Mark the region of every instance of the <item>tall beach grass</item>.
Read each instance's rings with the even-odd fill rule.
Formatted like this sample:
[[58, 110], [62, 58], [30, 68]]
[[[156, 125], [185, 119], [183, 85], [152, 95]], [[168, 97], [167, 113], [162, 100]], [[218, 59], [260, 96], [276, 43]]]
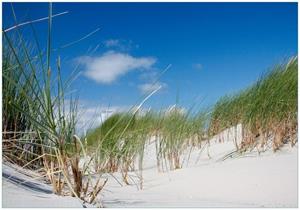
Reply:
[[291, 57], [287, 62], [277, 65], [263, 76], [254, 84], [248, 88], [230, 96], [225, 96], [218, 101], [213, 108], [210, 124], [210, 134], [214, 135], [227, 128], [229, 128], [238, 124], [242, 124], [243, 128], [243, 141], [239, 148], [242, 150], [255, 147], [262, 149], [266, 146], [267, 142], [271, 140], [274, 151], [278, 150], [283, 144], [289, 142], [293, 145], [297, 142], [297, 131], [298, 127], [297, 120], [298, 108], [297, 104], [298, 96], [298, 57]]
[[[61, 195], [71, 195], [90, 203], [94, 202], [106, 181], [100, 181], [101, 175], [98, 180], [94, 185], [86, 172], [88, 171], [79, 166], [79, 160], [81, 156], [86, 154], [86, 149], [76, 134], [76, 124], [78, 119], [77, 112], [78, 96], [71, 94], [66, 94], [76, 74], [76, 68], [70, 78], [63, 80], [61, 74], [62, 68], [59, 56], [55, 58], [53, 57], [52, 40], [52, 3], [49, 4], [48, 25], [48, 33], [46, 43], [46, 49], [43, 50], [37, 38], [33, 25], [30, 25], [35, 36], [30, 40], [26, 42], [23, 35], [12, 5], [12, 11], [16, 27], [9, 31], [2, 30], [3, 42], [3, 61], [2, 66], [3, 72], [3, 102], [2, 134], [3, 142], [3, 157], [5, 161], [9, 161], [31, 169], [37, 170], [41, 173], [41, 178], [45, 178], [52, 184], [54, 193]], [[88, 179], [84, 179], [83, 176], [88, 176]]]

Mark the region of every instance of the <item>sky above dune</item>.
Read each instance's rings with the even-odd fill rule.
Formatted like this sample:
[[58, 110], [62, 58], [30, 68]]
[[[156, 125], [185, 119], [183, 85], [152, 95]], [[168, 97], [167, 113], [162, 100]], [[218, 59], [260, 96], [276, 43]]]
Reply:
[[[162, 109], [177, 103], [186, 108], [194, 106], [201, 108], [213, 104], [219, 97], [236, 92], [250, 85], [261, 75], [273, 66], [298, 53], [297, 48], [297, 3], [53, 3], [53, 14], [68, 13], [53, 18], [52, 45], [53, 52], [51, 65], [54, 70], [57, 56], [61, 58], [63, 77], [67, 78], [78, 67], [79, 76], [72, 86], [78, 92], [81, 102], [92, 111], [95, 107], [108, 106], [114, 109], [124, 109], [137, 104], [148, 94], [154, 90], [160, 88], [143, 106], [147, 108]], [[16, 24], [12, 14], [13, 5], [18, 23], [39, 19], [48, 16], [48, 3], [3, 3], [3, 30]], [[32, 28], [28, 25], [20, 28], [26, 40], [30, 42], [39, 42], [41, 48], [46, 48], [47, 38], [47, 20], [31, 24], [38, 37], [34, 40]]]

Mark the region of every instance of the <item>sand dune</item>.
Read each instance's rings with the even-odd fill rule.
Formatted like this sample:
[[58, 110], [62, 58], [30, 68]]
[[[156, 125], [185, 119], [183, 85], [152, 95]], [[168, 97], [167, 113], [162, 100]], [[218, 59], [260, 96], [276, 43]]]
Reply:
[[[109, 181], [101, 193], [101, 197], [104, 207], [298, 207], [298, 172], [297, 168], [298, 154], [298, 146], [291, 148], [288, 144], [278, 152], [274, 153], [270, 150], [259, 154], [255, 150], [242, 156], [237, 156], [223, 160], [223, 157], [235, 150], [230, 128], [227, 133], [220, 134], [223, 143], [219, 143], [220, 138], [216, 137], [200, 149], [192, 150], [189, 161], [183, 162], [183, 168], [174, 171], [158, 172], [156, 165], [155, 146], [153, 142], [146, 147], [143, 176], [144, 181], [143, 190], [133, 183], [128, 186], [121, 186], [112, 176], [108, 175]], [[3, 164], [3, 207], [84, 207], [80, 200], [72, 197], [63, 197], [53, 194], [50, 186], [39, 180], [33, 180], [30, 176], [32, 172], [25, 170], [13, 165]], [[138, 181], [137, 172], [131, 172], [132, 180]], [[114, 173], [115, 177], [122, 181], [120, 173]]]

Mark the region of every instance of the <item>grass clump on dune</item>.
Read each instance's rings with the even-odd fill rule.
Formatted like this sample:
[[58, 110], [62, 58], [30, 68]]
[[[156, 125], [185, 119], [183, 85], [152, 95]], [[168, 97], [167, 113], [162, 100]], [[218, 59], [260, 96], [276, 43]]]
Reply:
[[[75, 196], [89, 202], [93, 202], [104, 185], [100, 183], [101, 174], [106, 172], [111, 173], [120, 171], [125, 184], [130, 184], [130, 178], [129, 173], [138, 170], [142, 188], [142, 179], [143, 163], [145, 148], [151, 143], [155, 143], [157, 166], [159, 171], [178, 169], [182, 167], [185, 154], [188, 162], [191, 148], [201, 148], [202, 142], [226, 129], [242, 123], [242, 143], [237, 147], [242, 151], [256, 147], [264, 148], [271, 140], [274, 151], [278, 150], [283, 144], [289, 142], [293, 145], [297, 142], [297, 105], [298, 61], [297, 57], [291, 59], [286, 63], [279, 65], [262, 77], [252, 86], [236, 94], [222, 97], [214, 106], [209, 116], [206, 111], [194, 113], [175, 106], [167, 110], [156, 112], [150, 111], [140, 112], [141, 106], [156, 90], [147, 96], [137, 108], [127, 112], [113, 114], [98, 127], [88, 132], [86, 136], [87, 148], [83, 146], [81, 140], [76, 136], [77, 110], [77, 99], [72, 96], [65, 94], [73, 78], [63, 81], [61, 75], [61, 68], [60, 58], [56, 57], [56, 64], [53, 69], [51, 41], [52, 20], [52, 7], [50, 3], [49, 9], [47, 45], [46, 50], [41, 50], [36, 38], [32, 49], [25, 41], [17, 26], [15, 37], [3, 31], [3, 61], [2, 65], [3, 73], [3, 116], [2, 120], [3, 128], [3, 155], [6, 159], [22, 166], [40, 170], [45, 177], [52, 183], [54, 192], [58, 194], [67, 194]], [[96, 170], [99, 174], [99, 178], [94, 186], [91, 181], [88, 167], [91, 162], [95, 163]], [[83, 168], [79, 166], [79, 160], [82, 155], [87, 159], [86, 150], [91, 153], [89, 162]], [[84, 181], [83, 176], [89, 177]]]
[[[86, 136], [89, 148], [95, 152], [95, 163], [96, 171], [106, 172], [111, 173], [119, 171], [122, 172], [123, 180], [126, 184], [130, 184], [128, 173], [130, 171], [139, 170], [142, 174], [142, 165], [144, 153], [144, 147], [148, 138], [148, 135], [150, 130], [149, 123], [152, 119], [152, 115], [148, 113], [142, 116], [136, 114], [131, 112], [126, 112], [124, 113], [115, 113], [103, 122], [103, 124], [97, 128], [89, 132]], [[142, 176], [139, 176], [140, 180], [142, 180]]]
[[186, 146], [188, 137], [188, 125], [189, 118], [188, 114], [176, 107], [174, 107], [163, 114], [162, 126], [160, 130], [161, 134], [160, 143], [159, 153], [157, 154], [161, 156], [160, 160], [164, 160], [167, 159], [169, 164], [169, 169], [177, 169], [181, 168], [181, 163], [180, 158], [182, 153]]
[[99, 156], [97, 157], [99, 169], [114, 172], [120, 170], [126, 172], [137, 169], [142, 172], [142, 166], [144, 151], [148, 144], [155, 143], [156, 148], [157, 166], [160, 171], [165, 169], [169, 170], [177, 169], [182, 167], [182, 162], [181, 158], [184, 154], [189, 146], [198, 146], [203, 139], [205, 131], [203, 114], [199, 115], [191, 116], [177, 107], [165, 111], [155, 112], [151, 111], [133, 114], [129, 112], [125, 113], [117, 113], [108, 118], [103, 124], [88, 133], [86, 137], [91, 148], [97, 147]]
[[[244, 90], [236, 94], [222, 97], [214, 106], [211, 112], [203, 111], [196, 113], [192, 113], [191, 110], [183, 110], [176, 106], [167, 110], [155, 112], [151, 111], [144, 113], [135, 112], [117, 113], [108, 118], [104, 123], [97, 128], [89, 132], [87, 136], [88, 143], [92, 149], [96, 148], [97, 160], [96, 164], [100, 170], [105, 171], [115, 172], [120, 170], [123, 174], [124, 181], [128, 183], [127, 175], [128, 171], [135, 171], [138, 164], [138, 170], [142, 171], [144, 150], [151, 141], [155, 143], [157, 164], [158, 171], [171, 170], [181, 168], [185, 160], [189, 160], [190, 153], [193, 148], [201, 148], [203, 141], [208, 140], [214, 135], [221, 133], [224, 129], [235, 127], [235, 133], [234, 140], [239, 151], [243, 151], [256, 147], [260, 151], [266, 149], [270, 141], [275, 152], [283, 143], [290, 142], [293, 146], [297, 140], [296, 132], [297, 128], [297, 67], [298, 63], [297, 58], [292, 58], [286, 63], [277, 66], [258, 80], [255, 84]], [[239, 124], [242, 124], [242, 140], [241, 144], [237, 144], [237, 129]]]
[[230, 96], [225, 96], [218, 101], [214, 107], [211, 115], [210, 130], [210, 134], [214, 135], [225, 129], [241, 123], [243, 127], [243, 140], [240, 146], [242, 150], [244, 150], [250, 147], [252, 148], [256, 146], [261, 148], [265, 147], [269, 139], [272, 139], [272, 145], [274, 151], [278, 150], [284, 143], [289, 142], [294, 145], [297, 140], [296, 131], [297, 133], [297, 102], [298, 96], [297, 92], [298, 74], [298, 57], [293, 57], [288, 62], [276, 66], [269, 72], [263, 76], [253, 85], [237, 94]]
[[[49, 4], [48, 27], [48, 33], [46, 45], [46, 49], [42, 50], [41, 46], [38, 40], [35, 36], [29, 41], [30, 45], [25, 41], [24, 36], [21, 32], [12, 6], [12, 10], [14, 17], [16, 26], [13, 31], [2, 31], [3, 39], [3, 61], [2, 65], [3, 73], [3, 116], [2, 120], [3, 124], [2, 130], [3, 134], [3, 157], [5, 161], [9, 161], [31, 169], [38, 170], [42, 176], [38, 178], [45, 178], [52, 184], [54, 193], [61, 195], [71, 195], [91, 203], [95, 201], [95, 197], [101, 190], [104, 184], [98, 181], [95, 186], [88, 180], [83, 179], [87, 171], [79, 166], [79, 159], [81, 155], [86, 153], [81, 140], [76, 136], [77, 110], [77, 98], [70, 94], [65, 94], [76, 75], [71, 75], [69, 79], [63, 80], [61, 76], [61, 64], [59, 56], [55, 58], [55, 68], [52, 56], [53, 49], [51, 48], [52, 38], [52, 3]], [[34, 27], [32, 26], [33, 35], [35, 35]]]
[[120, 161], [122, 153], [124, 154], [130, 150], [129, 145], [130, 140], [128, 135], [132, 133], [135, 122], [135, 115], [128, 113], [116, 113], [111, 116], [99, 127], [92, 131], [88, 132], [87, 137], [86, 135], [88, 145], [91, 146], [91, 145], [99, 148], [99, 151], [95, 151], [100, 155], [97, 158], [97, 163], [99, 168], [101, 169], [105, 168], [108, 172], [113, 172], [117, 171]]

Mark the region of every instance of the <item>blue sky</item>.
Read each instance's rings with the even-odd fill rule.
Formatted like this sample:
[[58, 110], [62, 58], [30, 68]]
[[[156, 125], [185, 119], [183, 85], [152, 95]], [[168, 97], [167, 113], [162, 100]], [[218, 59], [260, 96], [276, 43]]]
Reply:
[[[264, 71], [287, 58], [298, 53], [297, 44], [297, 3], [53, 3], [53, 14], [66, 11], [70, 13], [53, 18], [53, 38], [52, 47], [55, 48], [79, 39], [100, 27], [98, 32], [78, 43], [60, 50], [53, 54], [53, 59], [59, 55], [62, 59], [63, 76], [68, 77], [73, 70], [75, 65], [80, 64], [81, 74], [73, 86], [78, 90], [80, 99], [91, 107], [105, 104], [114, 107], [128, 107], [142, 100], [143, 94], [153, 88], [153, 83], [161, 71], [171, 64], [171, 68], [161, 76], [154, 87], [161, 85], [161, 91], [152, 97], [144, 106], [158, 109], [167, 107], [175, 103], [178, 95], [180, 105], [188, 108], [195, 103], [203, 107], [213, 103], [221, 96], [235, 92], [248, 86], [256, 80]], [[48, 3], [14, 3], [13, 5], [19, 22], [40, 18], [48, 15]], [[47, 33], [47, 21], [35, 23], [34, 27], [38, 34], [40, 44], [45, 48]], [[11, 13], [11, 4], [3, 3], [3, 29], [14, 25]], [[31, 39], [31, 30], [29, 26], [21, 28], [26, 38]], [[95, 49], [98, 44], [96, 51], [92, 53], [90, 49]], [[56, 68], [53, 61], [52, 66]]]

